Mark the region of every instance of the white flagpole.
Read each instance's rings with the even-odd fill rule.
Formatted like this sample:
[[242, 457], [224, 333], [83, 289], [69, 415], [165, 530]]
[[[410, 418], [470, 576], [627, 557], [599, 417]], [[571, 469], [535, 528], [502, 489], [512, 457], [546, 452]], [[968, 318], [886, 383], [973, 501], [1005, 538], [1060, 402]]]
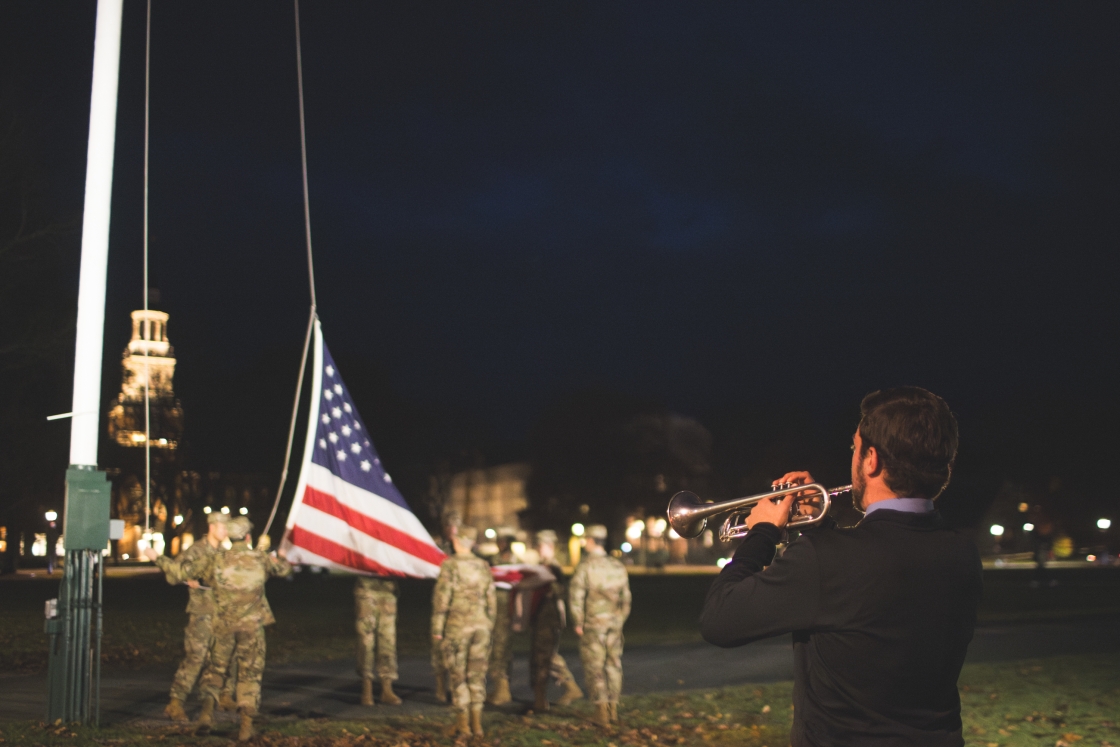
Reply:
[[308, 427], [301, 464], [300, 474], [292, 504], [286, 523], [286, 535], [294, 525], [302, 502], [308, 479], [308, 467], [316, 446], [315, 439], [320, 417], [319, 406], [322, 394], [323, 360], [323, 339], [320, 322], [317, 318], [314, 323], [314, 346], [312, 384], [311, 388]]

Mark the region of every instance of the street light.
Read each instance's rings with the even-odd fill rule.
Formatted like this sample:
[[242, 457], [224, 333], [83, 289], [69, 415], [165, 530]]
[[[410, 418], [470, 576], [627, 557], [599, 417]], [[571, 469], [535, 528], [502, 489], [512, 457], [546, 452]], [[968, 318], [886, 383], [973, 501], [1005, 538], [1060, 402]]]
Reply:
[[212, 511], [212, 510], [210, 506], [205, 506], [203, 510], [205, 514], [209, 515]]
[[990, 532], [993, 536], [997, 537], [1001, 537], [1004, 533], [1004, 527], [997, 524], [993, 524], [990, 528]]
[[50, 522], [54, 522], [58, 517], [57, 511], [50, 510], [45, 513], [46, 520]]
[[239, 510], [240, 515], [244, 516], [248, 514], [248, 510], [247, 507], [241, 507]]
[[183, 515], [179, 514], [174, 516], [173, 523], [175, 526], [179, 526], [184, 520]]
[[1030, 532], [1034, 530], [1035, 528], [1034, 524], [1028, 522], [1023, 525], [1023, 531], [1026, 532]]
[[571, 527], [571, 534], [577, 537], [581, 537], [584, 535], [585, 529], [584, 525], [581, 523], [574, 523]]
[[1110, 528], [1111, 524], [1110, 519], [1105, 518], [1101, 518], [1097, 520], [1097, 527], [1102, 530], [1106, 530]]
[[221, 509], [221, 513], [228, 515], [230, 512], [230, 510], [228, 506], [223, 506]]

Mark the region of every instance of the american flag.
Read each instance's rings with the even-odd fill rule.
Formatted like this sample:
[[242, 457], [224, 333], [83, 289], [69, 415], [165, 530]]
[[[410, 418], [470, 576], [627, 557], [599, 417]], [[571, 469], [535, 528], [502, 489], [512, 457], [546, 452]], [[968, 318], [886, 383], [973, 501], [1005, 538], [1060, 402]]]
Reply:
[[320, 324], [316, 320], [312, 406], [300, 477], [282, 545], [290, 562], [348, 570], [369, 575], [435, 578], [445, 557], [409, 507], [385, 469], [322, 336]]

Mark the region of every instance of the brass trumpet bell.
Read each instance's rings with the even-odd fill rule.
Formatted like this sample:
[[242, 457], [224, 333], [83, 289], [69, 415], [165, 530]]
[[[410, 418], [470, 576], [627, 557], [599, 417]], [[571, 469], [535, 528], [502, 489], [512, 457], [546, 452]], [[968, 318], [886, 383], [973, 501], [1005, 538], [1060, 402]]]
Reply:
[[[699, 536], [705, 529], [709, 518], [728, 514], [719, 532], [720, 541], [726, 541], [744, 536], [747, 532], [745, 518], [755, 504], [763, 500], [779, 500], [787, 495], [805, 493], [794, 504], [787, 528], [797, 528], [816, 524], [824, 519], [831, 507], [833, 497], [851, 491], [850, 485], [829, 489], [818, 483], [804, 485], [777, 485], [772, 491], [720, 502], [706, 502], [690, 491], [680, 491], [672, 497], [667, 510], [667, 517], [670, 525], [681, 537], [690, 538]], [[821, 504], [813, 515], [800, 515], [795, 506], [802, 501], [819, 498]]]

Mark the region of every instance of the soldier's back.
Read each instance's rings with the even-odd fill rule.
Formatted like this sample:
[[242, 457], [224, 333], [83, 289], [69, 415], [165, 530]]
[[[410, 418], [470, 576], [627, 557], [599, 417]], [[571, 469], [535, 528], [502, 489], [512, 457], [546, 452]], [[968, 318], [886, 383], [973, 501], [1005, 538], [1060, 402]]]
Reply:
[[446, 569], [452, 593], [448, 609], [447, 626], [461, 626], [489, 622], [487, 614], [487, 593], [493, 584], [489, 565], [482, 559], [474, 556], [454, 555], [445, 560], [441, 568], [441, 574]]
[[624, 599], [628, 594], [629, 587], [628, 574], [625, 567], [619, 560], [606, 555], [590, 556], [580, 564], [586, 564], [585, 572], [587, 577], [586, 599], [584, 604], [586, 619], [585, 625], [590, 626], [596, 623], [613, 624], [623, 612], [625, 606]]

